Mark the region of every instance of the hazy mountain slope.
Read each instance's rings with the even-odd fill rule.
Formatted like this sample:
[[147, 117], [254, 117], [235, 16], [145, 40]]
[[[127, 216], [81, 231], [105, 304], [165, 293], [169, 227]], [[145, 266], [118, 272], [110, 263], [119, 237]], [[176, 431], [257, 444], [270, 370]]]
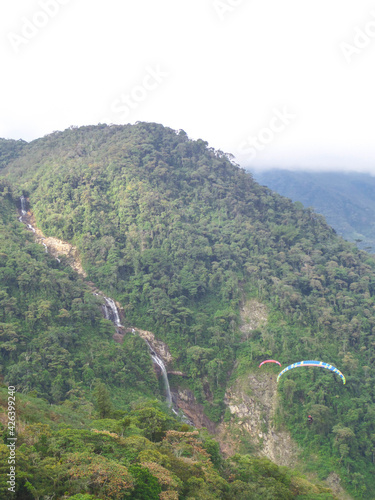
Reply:
[[260, 183], [267, 186], [282, 195], [290, 198], [294, 201], [300, 201], [307, 207], [312, 207], [319, 213], [325, 216], [328, 223], [342, 236], [349, 241], [362, 240], [359, 244], [360, 248], [375, 252], [375, 177], [370, 175], [352, 172], [304, 172], [273, 169], [264, 171], [254, 171], [254, 178]]
[[[339, 237], [321, 216], [257, 184], [250, 175], [230, 163], [224, 154], [209, 149], [204, 141], [190, 141], [183, 131], [177, 132], [156, 124], [139, 123], [133, 126], [84, 127], [54, 134], [28, 144], [20, 157], [8, 164], [3, 174], [28, 197], [38, 223], [46, 234], [73, 242], [80, 250], [84, 268], [96, 285], [121, 302], [129, 323], [153, 332], [170, 346], [176, 368], [187, 375], [186, 382], [211, 419], [221, 423], [225, 409], [224, 396], [229, 376], [238, 377], [256, 370], [260, 360], [270, 357], [278, 359], [283, 365], [304, 359], [321, 359], [337, 366], [347, 375], [347, 386], [326, 370], [295, 370], [282, 379], [278, 387], [282, 405], [274, 415], [280, 425], [286, 425], [308, 455], [318, 457], [321, 478], [336, 470], [356, 497], [374, 491], [373, 437], [375, 433], [374, 377], [375, 333], [375, 260]], [[251, 295], [267, 306], [269, 322], [245, 334], [240, 329], [240, 305]], [[306, 414], [314, 411], [314, 427], [305, 425]]]
[[4, 167], [11, 161], [16, 158], [22, 153], [23, 149], [27, 144], [27, 142], [22, 140], [17, 140], [19, 141], [8, 139], [0, 139], [0, 169]]

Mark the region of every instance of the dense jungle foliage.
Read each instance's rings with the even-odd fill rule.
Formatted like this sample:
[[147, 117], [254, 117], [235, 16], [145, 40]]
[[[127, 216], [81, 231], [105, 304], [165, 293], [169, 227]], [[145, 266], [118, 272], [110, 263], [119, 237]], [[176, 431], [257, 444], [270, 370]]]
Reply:
[[89, 395], [95, 381], [99, 379], [110, 386], [117, 398], [125, 404], [138, 397], [158, 393], [158, 387], [146, 345], [140, 337], [129, 336], [121, 346], [113, 342], [114, 327], [110, 321], [104, 318], [100, 306], [100, 299], [92, 294], [89, 288], [64, 260], [59, 265], [53, 257], [46, 255], [44, 248], [33, 242], [32, 234], [17, 218], [11, 191], [6, 183], [1, 183], [0, 188], [0, 331], [1, 375], [21, 392], [33, 391], [51, 403], [57, 403], [66, 399], [68, 395], [76, 397]]
[[[26, 500], [54, 498], [77, 500], [123, 499], [150, 500], [209, 500], [214, 499], [235, 500], [280, 500], [305, 499], [334, 500], [327, 488], [312, 484], [303, 476], [285, 467], [278, 467], [267, 459], [238, 454], [225, 460], [221, 457], [218, 444], [204, 430], [198, 431], [176, 421], [155, 401], [133, 403], [127, 412], [111, 411], [109, 399], [106, 404], [101, 396], [105, 388], [98, 386], [96, 409], [88, 402], [82, 405], [82, 399], [51, 406], [41, 399], [17, 393], [18, 429], [17, 440], [17, 494], [9, 493], [7, 479], [9, 451], [6, 444], [0, 443], [0, 498]], [[0, 389], [0, 407], [6, 406], [8, 394], [6, 389]], [[1, 432], [6, 437], [6, 429]]]
[[[295, 370], [282, 378], [279, 387], [283, 403], [277, 415], [278, 425], [286, 424], [305, 451], [317, 455], [320, 478], [336, 470], [355, 497], [368, 499], [374, 490], [375, 410], [373, 385], [375, 334], [374, 324], [375, 258], [339, 238], [323, 217], [257, 184], [248, 173], [232, 163], [230, 156], [207, 147], [206, 141], [190, 141], [184, 131], [174, 131], [156, 124], [140, 123], [133, 126], [105, 126], [73, 128], [30, 142], [3, 170], [3, 175], [14, 188], [13, 198], [25, 194], [43, 232], [78, 245], [89, 279], [124, 306], [127, 324], [151, 330], [171, 347], [175, 367], [188, 375], [187, 382], [213, 421], [219, 422], [225, 409], [223, 399], [229, 376], [243, 370], [253, 370], [265, 356], [277, 358], [283, 365], [304, 359], [321, 359], [338, 367], [347, 376], [347, 384], [324, 370]], [[121, 347], [113, 344], [95, 298], [84, 293], [84, 284], [73, 272], [49, 260], [13, 216], [12, 223], [19, 239], [19, 252], [29, 254], [20, 274], [16, 268], [6, 299], [15, 296], [20, 314], [3, 322], [16, 324], [25, 337], [34, 327], [34, 338], [42, 342], [41, 328], [59, 358], [44, 366], [35, 353], [38, 376], [32, 378], [27, 351], [37, 353], [39, 348], [20, 338], [10, 350], [3, 349], [6, 380], [16, 377], [25, 392], [34, 388], [50, 402], [64, 401], [81, 379], [84, 392], [97, 377], [114, 386], [115, 395], [133, 375], [135, 391], [152, 391], [156, 383], [144, 349], [144, 360], [139, 360], [134, 337]], [[266, 325], [244, 337], [239, 330], [239, 304], [252, 295], [267, 305], [271, 315]], [[99, 343], [92, 350], [106, 362], [91, 360], [87, 343]], [[315, 412], [314, 426], [304, 426], [306, 411]], [[46, 323], [42, 302], [49, 301], [52, 313]], [[57, 292], [63, 279], [66, 299], [61, 305]], [[45, 266], [49, 274], [43, 287], [39, 276]], [[25, 285], [16, 278], [24, 273], [28, 278]], [[62, 374], [54, 368], [57, 363], [66, 371]], [[132, 362], [140, 372], [125, 367]], [[72, 291], [78, 280], [79, 290]], [[132, 394], [124, 399], [130, 404]]]
[[22, 140], [10, 140], [0, 138], [0, 168], [6, 167], [8, 163], [18, 157], [21, 153], [23, 149], [27, 144], [27, 142]]

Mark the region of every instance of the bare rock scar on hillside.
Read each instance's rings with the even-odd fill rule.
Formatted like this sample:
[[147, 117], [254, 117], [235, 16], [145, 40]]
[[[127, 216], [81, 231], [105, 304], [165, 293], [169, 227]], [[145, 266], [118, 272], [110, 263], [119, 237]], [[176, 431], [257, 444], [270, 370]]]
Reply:
[[242, 303], [240, 307], [240, 315], [241, 321], [240, 330], [243, 335], [243, 339], [246, 340], [251, 337], [251, 332], [259, 328], [263, 325], [267, 323], [267, 308], [264, 304], [259, 301], [255, 299], [250, 299]]
[[34, 214], [29, 210], [26, 215], [23, 216], [24, 221], [28, 227], [33, 226], [35, 233], [35, 241], [40, 244], [44, 244], [51, 255], [56, 258], [62, 255], [66, 256], [69, 264], [77, 273], [86, 278], [87, 274], [84, 270], [82, 266], [78, 250], [76, 247], [66, 242], [53, 237], [46, 237], [43, 233], [37, 226]]

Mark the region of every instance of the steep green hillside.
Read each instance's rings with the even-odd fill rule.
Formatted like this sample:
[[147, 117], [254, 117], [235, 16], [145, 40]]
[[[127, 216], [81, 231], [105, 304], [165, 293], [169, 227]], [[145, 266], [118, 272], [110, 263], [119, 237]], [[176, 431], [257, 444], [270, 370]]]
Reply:
[[[156, 402], [134, 404], [128, 412], [117, 412], [116, 418], [98, 418], [91, 405], [51, 405], [30, 395], [17, 394], [18, 429], [17, 442], [17, 484], [14, 494], [9, 491], [7, 481], [9, 450], [4, 442], [0, 444], [0, 499], [30, 500], [50, 498], [78, 500], [121, 500], [125, 499], [150, 500], [207, 499], [240, 500], [258, 499], [275, 500], [310, 499], [335, 500], [326, 488], [312, 484], [302, 476], [284, 467], [278, 467], [267, 459], [236, 455], [226, 461], [221, 458], [217, 443], [211, 439], [205, 431], [196, 431], [166, 415]], [[5, 415], [1, 411], [6, 408], [8, 394], [6, 389], [0, 388], [0, 419], [3, 424]], [[4, 425], [0, 424], [5, 443], [7, 433]]]
[[[128, 324], [151, 330], [169, 345], [175, 360], [175, 367], [189, 375], [186, 381], [213, 421], [221, 421], [225, 408], [223, 398], [229, 377], [253, 370], [264, 357], [274, 357], [284, 365], [304, 359], [319, 359], [334, 364], [346, 374], [347, 384], [324, 370], [298, 369], [284, 377], [279, 384], [283, 405], [276, 416], [280, 425], [286, 425], [307, 454], [318, 458], [310, 461], [323, 479], [332, 471], [339, 472], [344, 483], [357, 498], [370, 498], [375, 489], [374, 470], [375, 429], [374, 378], [375, 317], [375, 259], [337, 236], [321, 216], [257, 184], [249, 174], [232, 164], [226, 155], [208, 148], [204, 140], [190, 141], [183, 131], [174, 131], [156, 124], [139, 123], [133, 126], [106, 126], [74, 128], [48, 136], [24, 146], [22, 154], [4, 169], [4, 175], [27, 197], [39, 225], [46, 234], [73, 242], [80, 250], [89, 279], [123, 304]], [[266, 304], [270, 312], [270, 322], [244, 337], [239, 329], [239, 308], [244, 299], [252, 296]], [[314, 412], [314, 426], [305, 425], [306, 412]]]
[[27, 145], [27, 141], [19, 140], [1, 139], [0, 137], [0, 169], [6, 166], [9, 162], [13, 160], [22, 154], [23, 147]]
[[328, 223], [342, 236], [349, 241], [358, 241], [360, 248], [375, 253], [375, 177], [368, 174], [363, 174], [352, 172], [304, 172], [273, 169], [265, 171], [254, 171], [254, 177], [259, 183], [267, 186], [282, 195], [290, 198], [294, 201], [300, 201], [307, 207], [312, 207], [319, 213], [325, 216]]
[[159, 390], [146, 345], [137, 337], [127, 338], [125, 343], [121, 346], [113, 342], [114, 327], [101, 313], [99, 300], [77, 274], [63, 260], [59, 265], [53, 257], [48, 256], [42, 246], [34, 243], [32, 235], [17, 219], [15, 197], [7, 183], [0, 183], [0, 332], [1, 378], [22, 392], [33, 391], [50, 402], [57, 403], [65, 400], [68, 396], [92, 398], [92, 390], [97, 378], [110, 386], [116, 400], [123, 405], [147, 393], [150, 397]]
[[[158, 389], [147, 348], [142, 339], [129, 335], [122, 346], [113, 343], [114, 326], [102, 316], [99, 302], [78, 275], [63, 261], [59, 264], [33, 241], [32, 234], [16, 219], [16, 198], [7, 182], [0, 184], [0, 295], [1, 303], [0, 348], [2, 357], [0, 395], [0, 499], [33, 500], [50, 497], [79, 500], [117, 500], [128, 498], [143, 500], [210, 499], [233, 499], [266, 498], [271, 500], [300, 498], [335, 499], [328, 489], [311, 483], [303, 476], [284, 467], [278, 467], [267, 459], [237, 455], [225, 460], [221, 457], [218, 444], [204, 431], [199, 432], [171, 417], [164, 404], [152, 400]], [[9, 475], [11, 463], [8, 437], [14, 436], [9, 426], [9, 395], [16, 400], [16, 484], [13, 488]], [[8, 391], [9, 384], [17, 387], [17, 392]]]

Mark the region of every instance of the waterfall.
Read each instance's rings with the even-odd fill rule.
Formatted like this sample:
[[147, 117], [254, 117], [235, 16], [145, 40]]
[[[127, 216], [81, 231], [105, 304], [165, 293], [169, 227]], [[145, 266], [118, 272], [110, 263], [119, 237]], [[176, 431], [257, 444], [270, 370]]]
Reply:
[[109, 309], [107, 305], [103, 304], [102, 307], [104, 313], [105, 319], [110, 320], [110, 318]]
[[[178, 415], [177, 411], [172, 407], [172, 398], [170, 387], [168, 379], [167, 371], [162, 359], [160, 359], [152, 348], [148, 341], [144, 339], [149, 349], [151, 357], [154, 363], [158, 365], [161, 370], [166, 392], [166, 399], [168, 406], [172, 408], [173, 412]], [[118, 310], [115, 303], [111, 298], [104, 296], [106, 304], [103, 304], [102, 307], [105, 318], [109, 320], [114, 324], [116, 328], [122, 327], [119, 316]], [[135, 334], [135, 330], [136, 329], [132, 328], [132, 333]], [[190, 425], [192, 423], [185, 418]], [[94, 293], [97, 297], [100, 294]], [[184, 419], [184, 415], [182, 418]]]
[[149, 348], [151, 357], [154, 363], [156, 363], [160, 368], [162, 372], [163, 379], [166, 392], [166, 399], [168, 406], [172, 409], [173, 413], [181, 419], [185, 423], [191, 426], [194, 426], [194, 424], [191, 420], [187, 418], [185, 414], [180, 409], [180, 413], [176, 411], [173, 406], [172, 399], [168, 377], [166, 368], [161, 358], [159, 358], [146, 339], [144, 339], [147, 344]]
[[22, 195], [20, 198], [21, 206], [21, 210], [22, 216], [26, 215], [27, 211], [26, 210], [26, 200], [24, 196]]
[[114, 323], [116, 327], [122, 327], [119, 316], [118, 311], [118, 310], [114, 301], [110, 298], [104, 296], [104, 298], [107, 304], [103, 304], [103, 307], [105, 318], [110, 320]]
[[[182, 420], [190, 425], [194, 424], [186, 418], [184, 414], [180, 415], [173, 407], [172, 402], [172, 397], [166, 368], [162, 360], [157, 355], [150, 345], [147, 340], [145, 340], [148, 346], [153, 362], [159, 366], [161, 370], [166, 393], [166, 400], [168, 405], [176, 415], [180, 417]], [[121, 324], [117, 307], [113, 299], [103, 296], [105, 303], [102, 307], [105, 318], [111, 321], [116, 328], [124, 328]], [[19, 221], [25, 224], [29, 230], [36, 234], [36, 229], [23, 218], [27, 215], [26, 206], [26, 200], [23, 194], [20, 198], [21, 208], [21, 216], [19, 217]], [[37, 241], [42, 243], [45, 248], [46, 253], [48, 253], [48, 247], [44, 242], [37, 238]], [[133, 335], [136, 335], [136, 330], [132, 328]], [[60, 258], [55, 257], [58, 262], [60, 263]], [[98, 292], [93, 295], [99, 296]]]
[[[144, 339], [147, 344], [149, 348], [152, 359], [160, 368], [161, 369], [165, 387], [166, 393], [166, 398], [168, 406], [171, 407], [172, 405], [172, 398], [166, 368], [163, 362], [156, 354], [151, 347], [148, 341]], [[172, 410], [177, 414], [174, 409]]]

